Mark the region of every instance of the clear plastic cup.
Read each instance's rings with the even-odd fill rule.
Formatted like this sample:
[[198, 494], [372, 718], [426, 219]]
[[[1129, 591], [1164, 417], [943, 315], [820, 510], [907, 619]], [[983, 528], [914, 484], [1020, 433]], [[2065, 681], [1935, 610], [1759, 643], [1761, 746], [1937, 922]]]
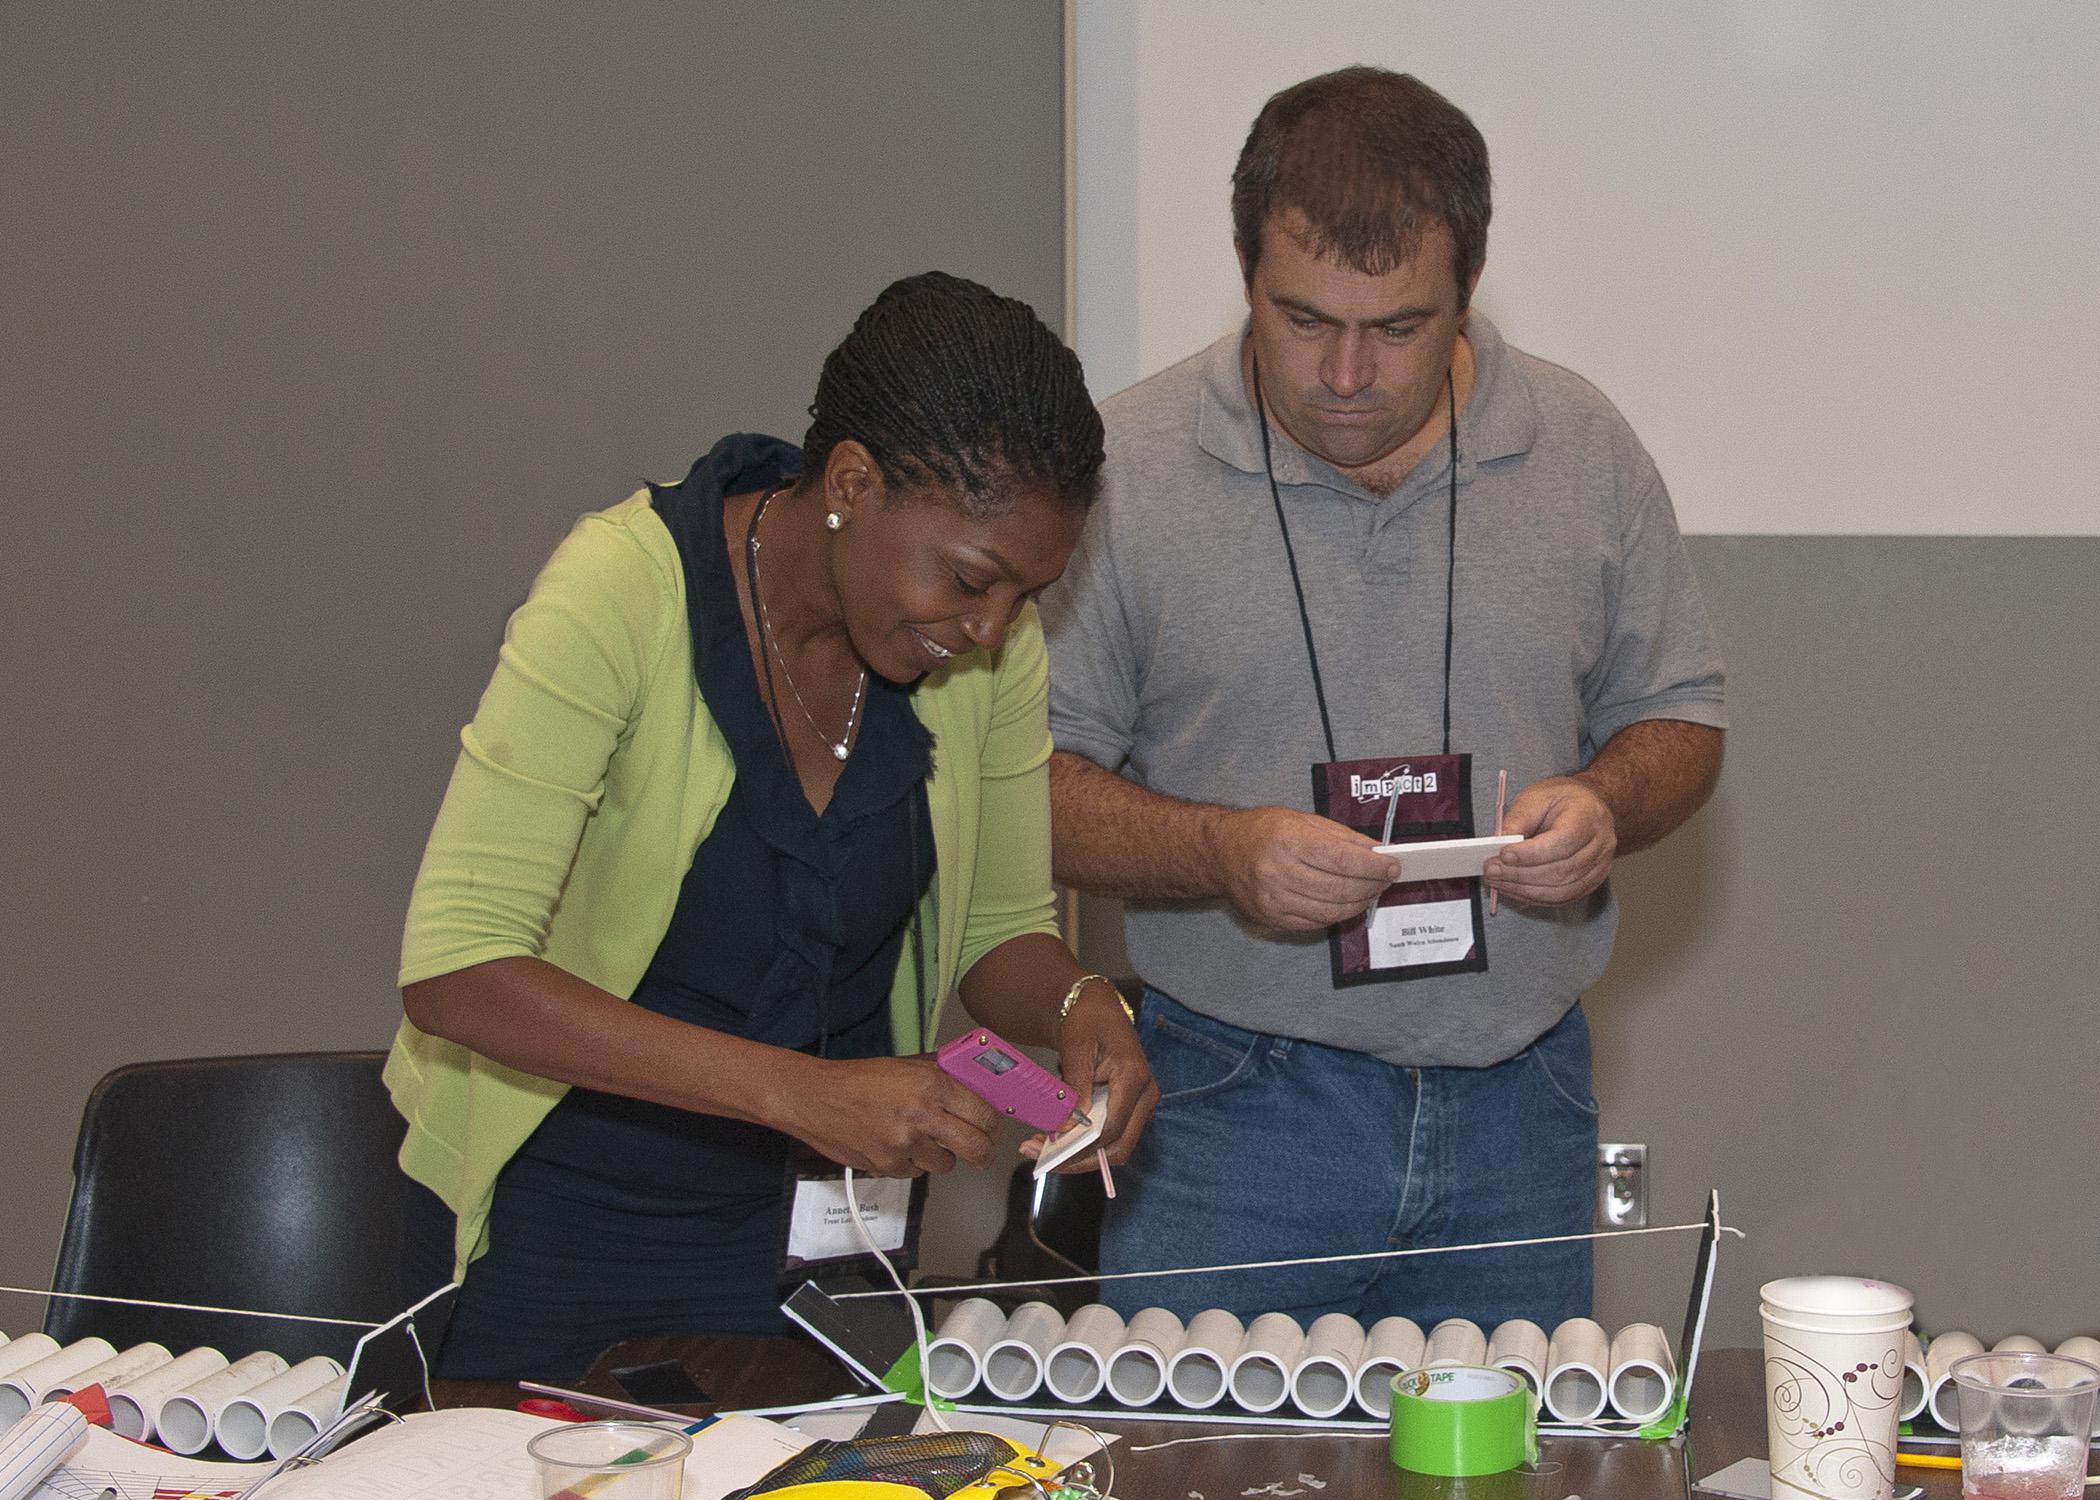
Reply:
[[531, 1438], [526, 1446], [538, 1469], [540, 1500], [681, 1500], [684, 1462], [692, 1447], [690, 1438], [675, 1428], [638, 1421], [595, 1421], [550, 1427]]
[[1956, 1361], [1950, 1372], [1957, 1389], [1962, 1455], [1963, 1494], [1976, 1500], [2079, 1500], [2085, 1493], [2087, 1461], [2100, 1385], [2100, 1366], [2076, 1358], [2024, 1351], [1980, 1353]]

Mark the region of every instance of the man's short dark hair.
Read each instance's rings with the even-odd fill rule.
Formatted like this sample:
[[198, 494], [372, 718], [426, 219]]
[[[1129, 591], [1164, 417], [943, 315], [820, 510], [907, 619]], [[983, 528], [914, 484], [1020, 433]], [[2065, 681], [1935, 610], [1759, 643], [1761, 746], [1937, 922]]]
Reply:
[[1466, 114], [1415, 77], [1361, 64], [1306, 80], [1271, 96], [1256, 118], [1233, 172], [1233, 226], [1250, 284], [1260, 257], [1262, 228], [1278, 213], [1292, 209], [1304, 217], [1312, 251], [1370, 275], [1384, 275], [1411, 258], [1430, 223], [1442, 223], [1450, 234], [1461, 307], [1484, 259], [1491, 208], [1491, 181], [1486, 143]]

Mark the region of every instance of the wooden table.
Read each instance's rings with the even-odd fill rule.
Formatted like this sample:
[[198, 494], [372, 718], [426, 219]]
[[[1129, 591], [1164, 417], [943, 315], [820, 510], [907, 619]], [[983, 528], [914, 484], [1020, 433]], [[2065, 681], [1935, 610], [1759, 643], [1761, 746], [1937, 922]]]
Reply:
[[[1745, 1456], [1762, 1456], [1765, 1448], [1761, 1356], [1755, 1349], [1706, 1350], [1700, 1360], [1688, 1434], [1673, 1441], [1545, 1437], [1538, 1471], [1449, 1480], [1410, 1474], [1391, 1467], [1383, 1434], [1328, 1435], [1309, 1429], [1264, 1429], [1260, 1435], [1137, 1451], [1152, 1445], [1235, 1430], [1229, 1426], [1115, 1418], [1091, 1424], [1123, 1435], [1112, 1451], [1117, 1471], [1116, 1500], [1424, 1500], [1688, 1500], [1693, 1482]], [[578, 1388], [611, 1397], [620, 1394], [607, 1373], [613, 1367], [675, 1358], [717, 1402], [683, 1409], [698, 1415], [714, 1409], [785, 1404], [845, 1393], [858, 1385], [821, 1347], [806, 1338], [647, 1338], [624, 1343], [602, 1357]], [[441, 1405], [513, 1405], [523, 1394], [513, 1385], [480, 1382], [440, 1382], [435, 1390]], [[1959, 1474], [1945, 1471], [1902, 1469], [1898, 1481], [1923, 1486], [1927, 1500], [1959, 1500]]]

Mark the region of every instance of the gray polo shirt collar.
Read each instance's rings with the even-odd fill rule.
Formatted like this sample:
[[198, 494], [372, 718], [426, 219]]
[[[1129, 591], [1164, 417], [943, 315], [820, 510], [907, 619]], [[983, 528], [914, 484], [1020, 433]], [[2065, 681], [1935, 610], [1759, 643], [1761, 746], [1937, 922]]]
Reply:
[[[1478, 463], [1529, 452], [1537, 431], [1537, 412], [1530, 387], [1493, 324], [1475, 309], [1467, 315], [1466, 332], [1474, 351], [1475, 381], [1461, 419], [1459, 483], [1470, 483]], [[1260, 429], [1242, 377], [1241, 350], [1250, 325], [1243, 321], [1240, 330], [1215, 342], [1204, 357], [1202, 396], [1197, 428], [1197, 444], [1215, 459], [1252, 475], [1263, 472]], [[1439, 444], [1391, 498], [1375, 495], [1293, 441], [1286, 433], [1271, 428], [1274, 474], [1279, 485], [1316, 485], [1375, 503], [1411, 494], [1431, 477], [1444, 473], [1446, 448]]]

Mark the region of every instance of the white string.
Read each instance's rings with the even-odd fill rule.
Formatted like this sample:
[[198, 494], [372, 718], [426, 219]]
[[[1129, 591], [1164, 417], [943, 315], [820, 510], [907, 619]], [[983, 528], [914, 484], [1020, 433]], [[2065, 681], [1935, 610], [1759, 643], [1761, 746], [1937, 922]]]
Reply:
[[845, 1166], [843, 1179], [850, 1218], [865, 1249], [879, 1261], [896, 1287], [896, 1293], [860, 1294], [855, 1295], [903, 1295], [915, 1330], [919, 1380], [927, 1417], [939, 1431], [952, 1431], [940, 1412], [937, 1400], [930, 1386], [930, 1366], [927, 1328], [916, 1298], [905, 1284], [893, 1263], [875, 1243], [862, 1219], [854, 1187], [854, 1170]]
[[36, 1297], [226, 1315], [330, 1325], [373, 1330], [387, 1325], [366, 1320], [357, 1320], [134, 1298], [67, 1292], [38, 1288], [0, 1286], [0, 1292]]
[[[1482, 1250], [1704, 1230], [1710, 1227], [1707, 1220], [1680, 1224], [1499, 1241], [1189, 1267], [1003, 1281], [939, 1287], [939, 1296], [952, 1297], [985, 1292], [1140, 1279], [1173, 1277], [1246, 1270], [1258, 1270], [1347, 1263]], [[835, 1301], [896, 1296], [897, 1292], [875, 1290], [837, 1294]], [[1744, 1239], [1744, 1230], [1721, 1224], [1720, 1231]]]

